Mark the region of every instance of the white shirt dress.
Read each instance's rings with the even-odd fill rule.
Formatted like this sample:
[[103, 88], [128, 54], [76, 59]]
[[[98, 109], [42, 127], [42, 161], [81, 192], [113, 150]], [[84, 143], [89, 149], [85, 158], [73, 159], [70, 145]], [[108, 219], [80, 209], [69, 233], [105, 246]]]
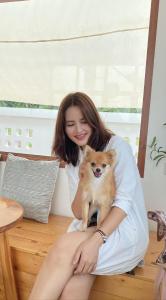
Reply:
[[[115, 149], [117, 156], [117, 161], [114, 172], [116, 184], [116, 194], [113, 205], [122, 209], [127, 215], [114, 231], [108, 238], [105, 244], [102, 245], [99, 250], [99, 254], [96, 269], [92, 274], [101, 275], [110, 275], [121, 274], [129, 271], [138, 265], [143, 260], [149, 241], [149, 234], [146, 209], [145, 210], [144, 200], [140, 178], [136, 163], [130, 145], [121, 138], [113, 135], [106, 147], [105, 150]], [[71, 200], [73, 200], [77, 190], [79, 179], [79, 165], [75, 167], [69, 164], [66, 168], [69, 180], [69, 184], [71, 196]], [[79, 231], [82, 220], [74, 219], [68, 228], [68, 232]]]

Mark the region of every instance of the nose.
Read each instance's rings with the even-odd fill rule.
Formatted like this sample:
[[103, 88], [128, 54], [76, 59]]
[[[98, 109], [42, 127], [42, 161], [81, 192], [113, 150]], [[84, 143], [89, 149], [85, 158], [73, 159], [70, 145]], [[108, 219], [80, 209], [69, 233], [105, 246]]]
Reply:
[[100, 173], [101, 169], [99, 168], [97, 168], [96, 171], [98, 173]]
[[76, 131], [77, 133], [81, 132], [82, 128], [81, 124], [79, 123], [77, 123], [76, 126]]

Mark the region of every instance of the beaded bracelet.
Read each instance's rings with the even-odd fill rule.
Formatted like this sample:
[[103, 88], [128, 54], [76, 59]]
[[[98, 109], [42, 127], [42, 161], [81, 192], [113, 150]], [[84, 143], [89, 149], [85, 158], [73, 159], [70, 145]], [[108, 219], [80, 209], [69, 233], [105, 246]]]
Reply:
[[108, 234], [107, 236], [102, 230], [98, 229], [94, 232], [98, 232], [101, 236], [103, 240], [103, 243], [107, 243], [106, 242], [108, 238]]

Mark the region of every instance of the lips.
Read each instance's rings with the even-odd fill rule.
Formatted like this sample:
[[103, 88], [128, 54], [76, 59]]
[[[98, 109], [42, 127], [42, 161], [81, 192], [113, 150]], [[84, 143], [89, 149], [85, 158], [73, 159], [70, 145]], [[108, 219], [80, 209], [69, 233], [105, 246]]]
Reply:
[[79, 140], [83, 140], [86, 136], [86, 134], [83, 134], [75, 136], [76, 139]]

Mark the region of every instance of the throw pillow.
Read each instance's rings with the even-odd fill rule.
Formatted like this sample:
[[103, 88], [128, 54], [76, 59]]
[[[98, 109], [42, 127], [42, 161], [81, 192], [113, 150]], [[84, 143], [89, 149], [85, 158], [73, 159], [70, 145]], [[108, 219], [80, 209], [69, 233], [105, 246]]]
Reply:
[[32, 219], [39, 221], [43, 223], [48, 223], [48, 218], [51, 206], [52, 199], [55, 185], [59, 168], [59, 161], [56, 160], [52, 161], [36, 161], [23, 158], [9, 154], [7, 160], [3, 178], [2, 189], [2, 195], [8, 198], [14, 199], [23, 206], [24, 210], [24, 217]]

